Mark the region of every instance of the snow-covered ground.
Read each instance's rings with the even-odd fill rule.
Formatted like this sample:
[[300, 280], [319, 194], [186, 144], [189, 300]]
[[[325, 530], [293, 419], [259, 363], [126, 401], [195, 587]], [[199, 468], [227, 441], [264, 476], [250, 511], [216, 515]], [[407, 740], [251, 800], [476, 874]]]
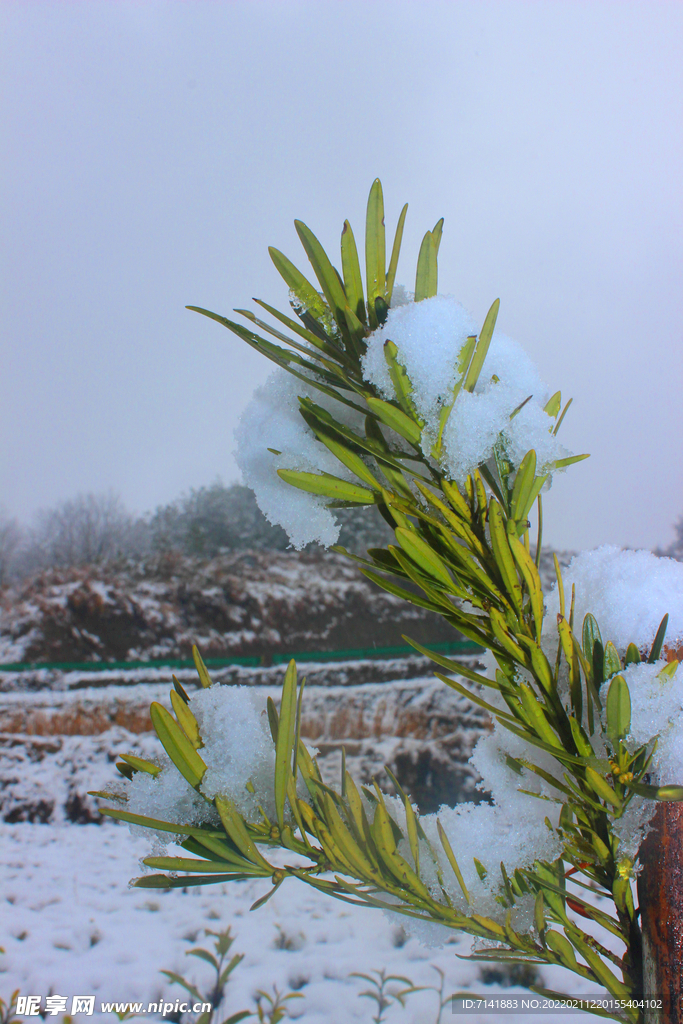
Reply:
[[[304, 998], [290, 1002], [290, 1014], [308, 1024], [371, 1021], [374, 1005], [357, 995], [365, 986], [349, 974], [383, 969], [409, 978], [417, 985], [438, 985], [437, 966], [446, 974], [447, 993], [464, 988], [493, 998], [530, 996], [527, 990], [482, 983], [479, 964], [456, 957], [469, 952], [469, 938], [453, 936], [443, 948], [429, 948], [403, 932], [401, 917], [337, 902], [290, 879], [262, 909], [249, 913], [251, 903], [268, 889], [264, 881], [166, 891], [128, 888], [128, 879], [141, 873], [138, 859], [150, 852], [147, 844], [122, 825], [40, 825], [25, 823], [3, 826], [0, 860], [0, 941], [6, 951], [0, 958], [0, 999], [17, 987], [22, 994], [68, 996], [95, 995], [94, 1021], [115, 1021], [114, 1014], [99, 1014], [100, 1001], [171, 1002], [183, 998], [183, 990], [159, 973], [163, 969], [179, 972], [204, 991], [212, 979], [211, 967], [185, 952], [197, 946], [212, 947], [203, 929], [218, 931], [230, 926], [235, 939], [231, 952], [246, 955], [232, 975], [217, 1020], [243, 1009], [254, 1009], [253, 996], [257, 989], [298, 990]], [[396, 1005], [387, 1011], [387, 1023], [428, 1024], [437, 1020], [437, 997], [432, 990], [410, 996], [405, 1011]], [[545, 985], [575, 994], [592, 989], [560, 968], [540, 968]], [[460, 1020], [515, 1024], [526, 1016], [475, 1013]], [[537, 1024], [558, 1022], [556, 1013], [533, 1016]], [[563, 1022], [586, 1021], [585, 1015], [561, 1015]], [[442, 1024], [453, 1017], [449, 1006], [442, 1014]], [[77, 1017], [77, 1024], [85, 1024], [85, 1015]]]

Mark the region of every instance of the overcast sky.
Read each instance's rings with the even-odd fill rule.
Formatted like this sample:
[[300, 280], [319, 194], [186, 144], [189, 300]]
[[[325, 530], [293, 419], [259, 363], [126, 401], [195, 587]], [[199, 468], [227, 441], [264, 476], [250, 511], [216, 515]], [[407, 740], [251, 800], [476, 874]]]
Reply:
[[440, 291], [454, 294], [481, 320], [493, 299], [501, 298], [500, 329], [525, 345], [550, 385], [575, 401], [562, 429], [564, 445], [593, 456], [558, 479], [546, 503], [546, 536], [557, 546], [580, 548], [607, 542], [646, 547], [667, 543], [683, 506], [682, 296], [683, 6], [680, 2], [378, 2], [339, 0], [260, 2], [128, 2], [4, 0], [0, 6], [2, 309], [0, 503], [19, 518], [79, 492], [116, 490], [133, 511], [143, 512], [193, 486], [239, 479], [232, 456], [234, 424], [270, 365], [218, 325], [183, 309], [190, 302], [225, 314], [256, 296], [286, 308], [286, 292], [266, 253], [272, 243], [306, 269], [292, 220], [301, 217], [334, 253], [345, 216], [361, 234], [368, 189], [376, 175], [383, 181], [390, 232], [405, 201], [410, 205], [398, 280], [412, 287], [419, 240], [441, 215], [446, 219], [440, 255]]

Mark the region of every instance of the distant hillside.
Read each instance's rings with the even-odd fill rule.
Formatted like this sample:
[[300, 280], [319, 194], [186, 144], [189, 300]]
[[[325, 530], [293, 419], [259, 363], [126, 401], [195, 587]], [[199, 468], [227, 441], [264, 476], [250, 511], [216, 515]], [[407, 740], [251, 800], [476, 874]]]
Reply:
[[125, 563], [44, 570], [0, 590], [0, 663], [146, 660], [190, 657], [192, 643], [197, 643], [205, 657], [283, 653], [401, 645], [403, 632], [424, 643], [458, 640], [458, 634], [439, 617], [416, 608], [380, 590], [363, 577], [347, 558], [319, 550], [308, 552], [257, 551], [229, 553], [205, 560], [171, 552]]

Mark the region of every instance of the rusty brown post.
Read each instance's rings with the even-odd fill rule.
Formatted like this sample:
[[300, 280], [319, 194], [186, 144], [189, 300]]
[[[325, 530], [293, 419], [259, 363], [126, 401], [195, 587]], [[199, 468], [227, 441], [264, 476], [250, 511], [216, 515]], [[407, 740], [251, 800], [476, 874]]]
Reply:
[[666, 802], [659, 804], [652, 820], [653, 828], [641, 846], [640, 855], [643, 869], [638, 879], [638, 892], [643, 940], [643, 994], [645, 999], [655, 997], [663, 999], [662, 1011], [643, 1015], [647, 1024], [683, 1024], [683, 803]]

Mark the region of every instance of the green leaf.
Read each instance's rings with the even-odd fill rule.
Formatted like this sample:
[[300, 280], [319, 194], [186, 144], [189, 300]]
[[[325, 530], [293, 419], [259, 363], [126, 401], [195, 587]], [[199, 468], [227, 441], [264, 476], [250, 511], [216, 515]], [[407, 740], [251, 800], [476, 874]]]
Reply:
[[557, 435], [558, 432], [566, 414], [574, 399], [570, 398], [567, 402], [553, 430], [553, 436]]
[[516, 722], [514, 717], [502, 711], [498, 708], [490, 704], [477, 695], [473, 693], [455, 679], [447, 677], [436, 671], [435, 676], [440, 679], [448, 686], [467, 698], [468, 700], [487, 711], [489, 714], [493, 715], [503, 722]]
[[288, 779], [291, 772], [292, 752], [295, 740], [297, 683], [297, 670], [295, 661], [291, 660], [288, 665], [283, 683], [275, 758], [275, 802], [277, 818], [280, 829], [284, 828], [284, 814]]
[[168, 977], [172, 982], [180, 985], [193, 996], [193, 998], [199, 1002], [203, 1002], [204, 1001], [202, 996], [194, 986], [189, 983], [179, 975], [177, 973], [165, 970], [161, 970], [160, 972]]
[[413, 387], [404, 366], [398, 360], [398, 350], [395, 344], [389, 340], [385, 340], [383, 349], [391, 380], [393, 384], [398, 402], [409, 416], [416, 418], [416, 413], [411, 397]]
[[180, 683], [176, 676], [172, 675], [174, 689], [187, 705], [189, 702], [189, 697], [185, 690]]
[[513, 535], [508, 535], [508, 542], [512, 553], [524, 579], [529, 596], [536, 630], [536, 639], [540, 644], [544, 610], [544, 600], [541, 581], [536, 565], [523, 544]]
[[144, 865], [169, 871], [199, 872], [203, 873], [207, 872], [217, 874], [220, 870], [224, 873], [235, 871], [237, 865], [241, 871], [250, 869], [252, 865], [246, 860], [221, 862], [210, 860], [201, 860], [193, 858], [167, 857], [151, 857], [143, 858]]
[[427, 231], [422, 242], [418, 258], [415, 288], [415, 303], [437, 295], [438, 281], [437, 245], [432, 231]]
[[628, 685], [622, 675], [615, 675], [610, 684], [606, 701], [607, 733], [614, 746], [629, 733], [631, 722], [631, 700]]
[[511, 502], [511, 518], [516, 521], [525, 520], [529, 509], [529, 500], [536, 473], [536, 453], [532, 448], [523, 458], [516, 473]]
[[557, 391], [549, 400], [544, 407], [544, 411], [552, 418], [556, 418], [560, 411], [561, 405], [561, 392]]
[[464, 391], [473, 392], [482, 369], [493, 334], [500, 304], [500, 300], [496, 299], [489, 310], [487, 314], [478, 339], [474, 353], [463, 384]]
[[609, 679], [616, 673], [620, 672], [622, 668], [621, 661], [615, 646], [611, 641], [608, 641], [604, 648], [603, 669], [603, 676], [605, 680]]
[[234, 844], [241, 852], [254, 866], [259, 867], [267, 874], [273, 874], [274, 868], [265, 859], [250, 836], [242, 816], [238, 812], [233, 801], [226, 797], [218, 795], [215, 799], [215, 804], [227, 833]]
[[540, 739], [551, 747], [558, 747], [557, 737], [549, 724], [542, 707], [528, 684], [522, 682], [518, 688], [519, 695], [530, 724]]
[[428, 543], [413, 530], [398, 527], [395, 532], [396, 538], [404, 551], [427, 574], [440, 582], [448, 589], [452, 589], [453, 581], [444, 564]]
[[443, 230], [444, 218], [440, 218], [432, 230], [432, 234], [434, 239], [434, 242], [438, 257], [438, 252], [440, 247]]
[[366, 275], [366, 292], [370, 327], [374, 330], [378, 325], [375, 307], [375, 300], [378, 296], [385, 298], [385, 267], [386, 251], [383, 194], [380, 179], [375, 179], [371, 188], [367, 205], [365, 247]]
[[628, 788], [632, 790], [639, 795], [653, 800], [664, 801], [679, 801], [683, 800], [683, 786], [673, 785], [667, 785], [658, 787], [639, 783], [628, 783]]
[[192, 787], [197, 788], [206, 770], [206, 765], [169, 711], [157, 702], [153, 702], [150, 707], [150, 715], [154, 729], [168, 755], [182, 775]]
[[191, 876], [187, 875], [183, 876], [173, 877], [160, 874], [147, 875], [131, 880], [130, 884], [136, 887], [156, 889], [186, 888], [195, 886], [223, 884], [232, 881], [240, 881], [249, 880], [254, 877], [254, 873], [235, 872], [228, 874], [201, 875]]
[[160, 831], [168, 832], [172, 834], [194, 836], [201, 838], [206, 835], [220, 838], [223, 834], [219, 832], [204, 830], [194, 825], [173, 823], [112, 808], [101, 808], [100, 813], [121, 821]]
[[404, 225], [408, 207], [408, 204], [405, 204], [400, 214], [394, 239], [390, 261], [385, 286], [385, 299], [388, 305], [391, 306], [391, 302], [403, 233]]
[[180, 725], [195, 749], [199, 749], [202, 745], [197, 721], [187, 705], [179, 695], [175, 691], [171, 691], [170, 697], [173, 709]]
[[541, 935], [546, 929], [546, 924], [544, 910], [544, 899], [542, 889], [536, 895], [534, 911], [534, 921], [537, 932]]
[[588, 453], [557, 460], [549, 464], [549, 469], [554, 470], [566, 468], [569, 466], [584, 460], [591, 456]]
[[369, 408], [380, 420], [412, 444], [418, 445], [422, 435], [422, 428], [417, 422], [395, 406], [378, 398], [368, 396], [366, 400]]
[[659, 659], [666, 634], [668, 624], [669, 616], [670, 615], [666, 614], [659, 625], [648, 660], [650, 664], [654, 663]]
[[[258, 298], [253, 298], [254, 301], [295, 334], [303, 339], [317, 350], [348, 364], [348, 358], [342, 349], [329, 339], [324, 341], [311, 331], [307, 330], [301, 323], [282, 313], [278, 310]], [[243, 315], [249, 315], [247, 310], [237, 310]], [[317, 358], [316, 353], [311, 352], [311, 358]], [[288, 344], [293, 344], [291, 339], [287, 339]], [[262, 323], [254, 318], [254, 322]]]
[[342, 268], [345, 291], [349, 306], [361, 322], [366, 323], [366, 313], [360, 265], [354, 236], [350, 223], [346, 219], [341, 236], [341, 246]]
[[328, 305], [342, 333], [346, 331], [346, 321], [344, 315], [344, 310], [347, 305], [347, 297], [337, 272], [333, 267], [328, 257], [318, 239], [302, 221], [294, 220], [295, 227], [313, 269], [319, 282]]
[[318, 474], [281, 469], [276, 472], [287, 483], [309, 493], [318, 494], [336, 500], [349, 501], [364, 505], [375, 504], [377, 495], [365, 488], [329, 474]]
[[666, 681], [674, 677], [678, 671], [679, 663], [676, 658], [672, 661], [667, 663], [657, 674], [657, 678]]
[[195, 666], [199, 676], [202, 687], [207, 688], [211, 686], [212, 684], [210, 677], [197, 646], [193, 644], [192, 651], [192, 655]]
[[639, 649], [634, 643], [630, 643], [628, 646], [625, 657], [625, 666], [632, 664], [637, 664], [641, 661]]
[[121, 755], [123, 761], [130, 765], [133, 769], [147, 773], [155, 777], [162, 771], [161, 767], [151, 762], [133, 755], [126, 755]]
[[381, 492], [381, 485], [360, 457], [343, 444], [329, 432], [319, 427], [313, 427], [315, 433], [318, 438], [338, 460], [367, 485], [374, 490]]
[[302, 311], [310, 312], [319, 323], [325, 323], [329, 316], [329, 311], [322, 298], [314, 287], [283, 253], [273, 247], [269, 247], [269, 253], [277, 270], [283, 278], [290, 291], [294, 293], [300, 302]]
[[491, 497], [489, 504], [488, 514], [491, 542], [496, 565], [501, 576], [509, 597], [517, 613], [521, 614], [522, 604], [522, 589], [508, 539], [507, 531], [501, 506], [495, 498]]
[[360, 569], [362, 574], [375, 584], [387, 592], [392, 594], [417, 606], [433, 612], [439, 613], [443, 610], [441, 605], [426, 599], [407, 590], [369, 569]]
[[557, 931], [550, 930], [545, 933], [545, 940], [547, 944], [557, 955], [560, 959], [563, 965], [569, 969], [574, 970], [577, 964], [574, 948], [566, 937]]
[[[597, 621], [592, 613], [588, 613], [584, 618], [582, 630], [582, 644], [584, 653], [589, 665], [595, 668], [594, 648], [599, 644], [599, 659], [601, 671], [603, 666], [604, 648], [599, 627]], [[601, 683], [602, 677], [596, 682]]]
[[599, 797], [617, 808], [621, 808], [621, 801], [607, 781], [591, 767], [587, 766], [585, 770], [585, 777], [588, 784]]

